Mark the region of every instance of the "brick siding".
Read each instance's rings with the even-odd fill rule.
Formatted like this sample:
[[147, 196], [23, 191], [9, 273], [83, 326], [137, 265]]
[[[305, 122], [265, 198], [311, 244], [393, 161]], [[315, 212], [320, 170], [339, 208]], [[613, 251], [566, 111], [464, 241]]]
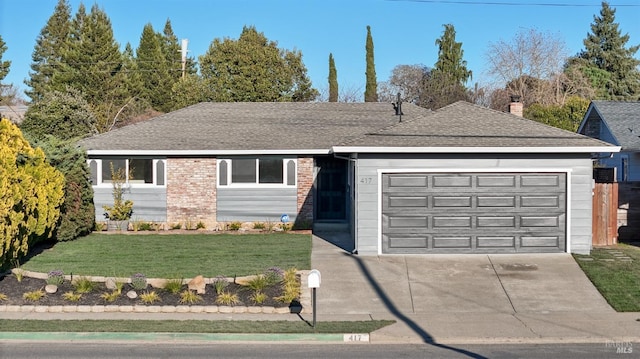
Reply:
[[297, 208], [298, 212], [296, 221], [296, 225], [301, 225], [306, 224], [311, 225], [313, 222], [313, 195], [312, 190], [314, 179], [314, 161], [312, 157], [299, 157], [297, 162], [298, 166], [297, 171]]
[[168, 158], [167, 163], [167, 221], [169, 226], [180, 223], [184, 225], [188, 223], [194, 226], [199, 222], [203, 222], [208, 229], [214, 228], [216, 224], [216, 158]]

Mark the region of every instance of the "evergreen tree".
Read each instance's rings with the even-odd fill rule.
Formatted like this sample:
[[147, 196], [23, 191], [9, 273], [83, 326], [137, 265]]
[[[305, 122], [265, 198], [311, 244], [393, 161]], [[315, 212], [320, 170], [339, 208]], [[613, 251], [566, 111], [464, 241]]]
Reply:
[[207, 91], [204, 80], [196, 74], [187, 74], [186, 76], [174, 84], [172, 88], [172, 96], [171, 100], [175, 109], [180, 109], [191, 105], [210, 100], [210, 99], [206, 97]]
[[9, 61], [4, 61], [3, 62], [2, 57], [4, 53], [7, 49], [5, 42], [3, 40], [1, 34], [0, 36], [0, 82], [5, 78], [9, 71], [9, 69], [11, 62]]
[[374, 47], [372, 38], [371, 33], [370, 26], [367, 26], [366, 49], [366, 84], [364, 98], [365, 102], [378, 102], [377, 87], [377, 83], [374, 60]]
[[604, 88], [600, 87], [599, 95], [606, 99], [617, 100], [640, 100], [640, 72], [638, 68], [640, 60], [634, 58], [634, 54], [640, 49], [640, 45], [625, 47], [629, 39], [629, 34], [622, 35], [615, 20], [615, 9], [611, 8], [608, 3], [603, 1], [600, 16], [594, 16], [594, 21], [591, 25], [591, 31], [584, 40], [585, 48], [577, 57], [584, 61], [577, 61], [578, 66], [582, 66], [583, 72], [592, 79], [592, 83], [595, 87], [604, 82]]
[[445, 29], [441, 38], [437, 39], [435, 43], [439, 48], [438, 55], [438, 59], [434, 67], [434, 71], [438, 71], [447, 74], [450, 79], [458, 84], [463, 85], [472, 77], [472, 72], [466, 68], [467, 64], [463, 57], [462, 43], [456, 41], [455, 37], [456, 33], [453, 25], [447, 24], [443, 25]]
[[238, 40], [226, 39], [214, 39], [205, 55], [200, 56], [201, 72], [208, 90], [204, 97], [210, 98], [215, 101], [235, 101], [239, 102], [248, 101], [264, 102], [277, 101], [309, 101], [315, 99], [318, 93], [311, 85], [306, 68], [303, 63], [301, 53], [278, 48], [276, 42], [268, 40], [263, 33], [257, 31], [255, 27], [244, 27]]
[[135, 96], [137, 97], [142, 96], [143, 88], [143, 82], [142, 77], [137, 64], [133, 49], [130, 43], [125, 44], [125, 49], [123, 53], [123, 63], [122, 70], [125, 74], [127, 78], [126, 82], [128, 86], [128, 91], [131, 96]]
[[41, 100], [34, 101], [25, 114], [25, 120], [19, 125], [22, 131], [28, 133], [30, 137], [37, 141], [45, 139], [48, 136], [54, 136], [62, 140], [85, 137], [96, 133], [95, 124], [95, 117], [91, 111], [89, 105], [78, 91], [72, 88], [68, 88], [66, 92], [53, 91], [47, 92]]
[[330, 52], [329, 59], [329, 75], [328, 79], [329, 85], [329, 102], [338, 102], [338, 90], [337, 71], [335, 65], [334, 58]]
[[181, 64], [181, 46], [177, 37], [174, 33], [169, 19], [167, 19], [162, 34], [158, 34], [162, 52], [166, 60], [166, 65], [170, 76], [173, 80], [172, 85], [182, 77]]
[[136, 51], [137, 56], [136, 59], [137, 67], [140, 71], [143, 86], [142, 89], [142, 97], [148, 100], [154, 109], [166, 112], [171, 109], [170, 101], [171, 91], [174, 81], [170, 72], [169, 63], [163, 49], [162, 39], [162, 35], [155, 32], [151, 24], [146, 24], [141, 35], [140, 43]]
[[119, 49], [119, 45], [114, 38], [110, 20], [104, 11], [94, 4], [90, 13], [86, 14], [83, 6], [81, 5], [74, 19], [69, 44], [64, 54], [61, 69], [53, 77], [53, 88], [64, 92], [68, 86], [79, 90], [89, 104], [97, 120], [96, 127], [99, 132], [105, 132], [111, 127], [117, 113], [127, 102], [130, 97], [128, 90], [126, 74], [122, 71], [123, 63], [123, 56]]
[[31, 88], [24, 92], [33, 100], [36, 101], [43, 98], [46, 93], [51, 90], [51, 83], [54, 73], [60, 69], [59, 65], [62, 60], [62, 55], [66, 48], [68, 39], [70, 34], [71, 24], [70, 6], [67, 0], [59, 0], [52, 14], [36, 39], [36, 44], [32, 56], [32, 61], [30, 75], [29, 79], [25, 80], [25, 84]]

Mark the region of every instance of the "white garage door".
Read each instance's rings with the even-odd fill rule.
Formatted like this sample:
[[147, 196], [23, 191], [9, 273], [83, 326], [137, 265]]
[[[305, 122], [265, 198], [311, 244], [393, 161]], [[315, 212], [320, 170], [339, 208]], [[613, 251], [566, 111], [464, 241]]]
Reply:
[[382, 175], [382, 253], [502, 253], [525, 252], [565, 252], [566, 232], [566, 173], [389, 173]]

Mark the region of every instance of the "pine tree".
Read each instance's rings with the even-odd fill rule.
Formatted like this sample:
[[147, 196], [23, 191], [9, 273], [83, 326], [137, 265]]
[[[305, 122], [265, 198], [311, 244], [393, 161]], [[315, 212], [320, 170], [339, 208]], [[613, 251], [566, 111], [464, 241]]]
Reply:
[[160, 38], [160, 43], [162, 52], [165, 57], [169, 74], [173, 80], [171, 84], [172, 85], [182, 77], [181, 64], [181, 48], [180, 43], [177, 37], [174, 33], [169, 19], [167, 19], [162, 34], [158, 34]]
[[169, 70], [168, 61], [163, 49], [162, 39], [162, 35], [155, 32], [151, 24], [146, 24], [141, 35], [140, 43], [136, 51], [136, 63], [139, 70], [143, 85], [142, 90], [142, 97], [148, 100], [153, 108], [160, 111], [166, 112], [171, 109], [170, 101], [171, 91], [174, 81]]
[[365, 102], [377, 102], [377, 83], [374, 60], [374, 47], [372, 38], [371, 33], [370, 26], [367, 26], [366, 49], [366, 85], [364, 97]]
[[117, 113], [127, 102], [130, 97], [128, 90], [126, 74], [122, 71], [123, 61], [123, 56], [119, 49], [119, 45], [114, 38], [110, 20], [104, 11], [94, 4], [90, 13], [86, 14], [83, 6], [81, 5], [74, 19], [68, 47], [63, 56], [61, 70], [54, 74], [52, 82], [54, 89], [65, 92], [67, 85], [80, 91], [90, 106], [97, 119], [96, 129], [100, 132], [105, 132], [111, 127]]
[[[594, 21], [591, 25], [591, 31], [584, 40], [585, 49], [577, 56], [583, 60], [583, 72], [592, 78], [592, 84], [597, 85], [598, 79], [605, 84], [600, 96], [614, 100], [640, 100], [640, 72], [638, 68], [640, 60], [634, 58], [634, 54], [640, 49], [640, 45], [625, 47], [629, 39], [629, 34], [622, 35], [615, 20], [615, 14], [616, 10], [611, 8], [608, 3], [603, 1], [600, 16], [594, 16]], [[607, 75], [598, 70], [606, 71]], [[605, 81], [601, 81], [604, 77]]]
[[51, 82], [55, 72], [60, 70], [59, 66], [62, 59], [62, 55], [66, 48], [71, 28], [71, 23], [70, 6], [67, 0], [59, 0], [54, 10], [54, 12], [40, 32], [36, 40], [36, 44], [32, 56], [32, 61], [30, 75], [29, 79], [25, 80], [25, 84], [31, 88], [24, 92], [34, 101], [42, 99], [47, 92], [51, 90]]
[[453, 25], [447, 24], [443, 25], [445, 29], [441, 38], [437, 39], [435, 43], [439, 48], [438, 55], [438, 59], [434, 67], [434, 71], [438, 71], [447, 74], [451, 81], [463, 86], [472, 76], [472, 72], [466, 68], [467, 63], [463, 58], [462, 42], [456, 42], [455, 37], [456, 33]]
[[0, 36], [0, 82], [5, 78], [9, 71], [9, 69], [11, 62], [9, 61], [4, 61], [3, 62], [2, 57], [4, 53], [7, 49], [5, 42], [3, 40], [1, 34]]
[[334, 58], [330, 52], [329, 59], [329, 75], [328, 79], [329, 85], [329, 102], [338, 102], [338, 90], [337, 71], [335, 65]]
[[122, 70], [125, 74], [127, 78], [126, 82], [128, 86], [128, 91], [131, 96], [137, 97], [142, 96], [143, 88], [143, 81], [136, 60], [133, 49], [130, 43], [127, 43], [123, 52], [123, 63]]

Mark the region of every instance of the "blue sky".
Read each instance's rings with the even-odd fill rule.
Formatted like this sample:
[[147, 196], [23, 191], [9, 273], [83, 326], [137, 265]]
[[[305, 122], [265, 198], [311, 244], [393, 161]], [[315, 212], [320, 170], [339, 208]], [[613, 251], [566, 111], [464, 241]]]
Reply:
[[[556, 35], [565, 42], [570, 56], [581, 50], [594, 16], [600, 12], [600, 0], [473, 0], [463, 1], [397, 0], [393, 1], [379, 0], [299, 0], [295, 1], [275, 0], [97, 0], [83, 2], [88, 9], [96, 2], [110, 17], [115, 37], [122, 47], [128, 42], [137, 48], [144, 24], [151, 23], [156, 31], [161, 31], [168, 17], [171, 21], [174, 32], [181, 39], [189, 39], [190, 56], [199, 56], [205, 53], [214, 38], [237, 38], [244, 25], [253, 25], [282, 48], [300, 50], [314, 86], [319, 89], [327, 89], [328, 63], [329, 53], [333, 53], [338, 73], [339, 87], [364, 90], [366, 25], [370, 25], [374, 42], [376, 71], [379, 82], [387, 80], [393, 68], [401, 64], [423, 64], [431, 67], [436, 62], [438, 49], [434, 41], [442, 35], [443, 24], [453, 24], [456, 31], [456, 40], [463, 43], [464, 58], [474, 75], [473, 81], [485, 85], [489, 80], [486, 72], [486, 50], [489, 44], [501, 40], [510, 40], [518, 30], [534, 28], [541, 32]], [[0, 0], [0, 33], [8, 48], [2, 59], [12, 61], [11, 71], [2, 83], [12, 83], [24, 91], [36, 37], [53, 12], [57, 0]], [[640, 44], [640, 0], [616, 0], [609, 3], [617, 9], [616, 18], [622, 32], [631, 35], [627, 46]], [[81, 0], [71, 0], [72, 16], [76, 11]]]

